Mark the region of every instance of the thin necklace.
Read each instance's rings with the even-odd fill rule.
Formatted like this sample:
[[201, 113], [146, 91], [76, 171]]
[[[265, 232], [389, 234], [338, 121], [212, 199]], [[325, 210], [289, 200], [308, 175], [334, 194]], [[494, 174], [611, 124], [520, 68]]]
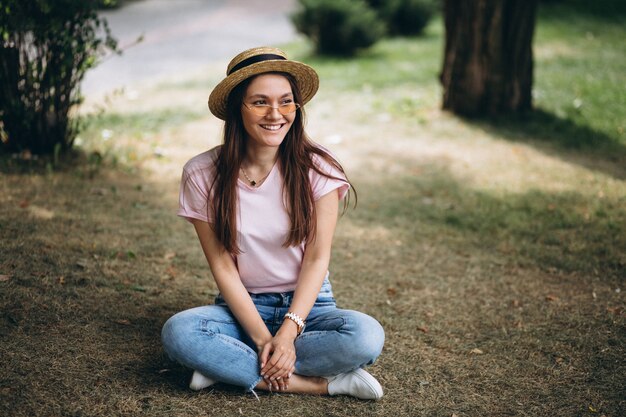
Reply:
[[252, 187], [256, 187], [258, 183], [259, 184], [265, 180], [271, 171], [266, 174], [263, 178], [258, 181], [252, 180], [247, 174], [243, 168], [244, 167], [240, 167], [241, 170], [243, 174], [246, 179], [250, 184]]

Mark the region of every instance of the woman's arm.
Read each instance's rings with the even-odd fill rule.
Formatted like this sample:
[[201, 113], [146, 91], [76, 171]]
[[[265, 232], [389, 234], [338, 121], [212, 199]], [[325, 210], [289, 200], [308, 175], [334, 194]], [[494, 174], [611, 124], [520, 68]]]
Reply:
[[[317, 200], [315, 204], [317, 221], [316, 238], [307, 244], [305, 251], [302, 265], [290, 310], [292, 312], [305, 319], [314, 305], [328, 269], [330, 258], [332, 242], [338, 215], [338, 191], [334, 190]], [[296, 358], [295, 353], [294, 341], [297, 336], [297, 326], [292, 320], [286, 319], [274, 338], [261, 352], [262, 374], [271, 379], [288, 377], [293, 372]], [[271, 352], [271, 358], [267, 359]]]
[[239, 323], [251, 338], [260, 352], [262, 348], [272, 337], [260, 316], [249, 295], [241, 281], [237, 268], [231, 256], [218, 240], [208, 223], [196, 219], [192, 221], [209, 265], [219, 290], [222, 296]]

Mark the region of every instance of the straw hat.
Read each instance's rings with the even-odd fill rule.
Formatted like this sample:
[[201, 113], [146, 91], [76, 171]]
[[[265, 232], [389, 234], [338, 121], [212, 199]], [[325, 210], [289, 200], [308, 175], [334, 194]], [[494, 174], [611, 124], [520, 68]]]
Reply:
[[258, 47], [244, 51], [233, 58], [227, 68], [226, 77], [214, 88], [209, 97], [208, 103], [210, 111], [217, 117], [226, 120], [226, 105], [229, 94], [237, 85], [246, 79], [258, 74], [270, 72], [283, 72], [293, 75], [299, 87], [303, 104], [307, 103], [317, 92], [319, 85], [319, 78], [314, 69], [307, 65], [296, 61], [289, 60], [284, 52], [276, 48], [268, 47]]

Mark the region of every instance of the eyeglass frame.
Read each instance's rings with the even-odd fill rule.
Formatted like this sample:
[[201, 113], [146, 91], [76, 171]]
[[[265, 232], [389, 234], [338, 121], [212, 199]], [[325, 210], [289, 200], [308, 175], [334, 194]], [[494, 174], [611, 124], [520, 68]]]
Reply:
[[[249, 105], [243, 101], [241, 104], [251, 111], [256, 115], [260, 117], [264, 117], [268, 115], [271, 110], [277, 109], [280, 114], [284, 116], [294, 113], [299, 109], [303, 107], [298, 103], [293, 102], [288, 104], [284, 106], [277, 106], [275, 107], [268, 104], [258, 105]], [[286, 106], [291, 104], [295, 105], [295, 110], [287, 113], [282, 113], [280, 109]], [[259, 114], [254, 111], [259, 108], [266, 108], [265, 114]]]

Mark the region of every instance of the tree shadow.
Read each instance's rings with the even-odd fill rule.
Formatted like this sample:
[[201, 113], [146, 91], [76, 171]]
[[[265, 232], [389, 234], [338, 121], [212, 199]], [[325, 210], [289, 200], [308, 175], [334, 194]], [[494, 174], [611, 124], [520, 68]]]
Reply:
[[406, 172], [419, 172], [418, 175], [383, 176], [375, 181], [358, 184], [361, 208], [349, 217], [364, 230], [378, 224], [382, 226], [393, 236], [410, 235], [418, 247], [446, 237], [445, 247], [454, 251], [482, 253], [504, 263], [514, 263], [546, 270], [559, 270], [567, 273], [600, 274], [606, 282], [623, 280], [625, 266], [619, 250], [624, 246], [624, 212], [621, 208], [621, 201], [614, 196], [591, 197], [583, 191], [569, 190], [554, 192], [532, 189], [519, 193], [499, 193], [469, 188], [451, 173], [446, 165], [430, 162], [416, 167], [414, 160], [399, 158], [395, 162], [406, 166]]
[[548, 111], [542, 109], [538, 109], [532, 112], [518, 116], [510, 116], [487, 120], [481, 120], [463, 119], [468, 123], [479, 127], [495, 135], [513, 141], [517, 141], [529, 144], [545, 153], [558, 158], [567, 162], [583, 166], [591, 170], [601, 172], [621, 180], [626, 179], [626, 145], [614, 138], [604, 133], [571, 120], [562, 118]]

